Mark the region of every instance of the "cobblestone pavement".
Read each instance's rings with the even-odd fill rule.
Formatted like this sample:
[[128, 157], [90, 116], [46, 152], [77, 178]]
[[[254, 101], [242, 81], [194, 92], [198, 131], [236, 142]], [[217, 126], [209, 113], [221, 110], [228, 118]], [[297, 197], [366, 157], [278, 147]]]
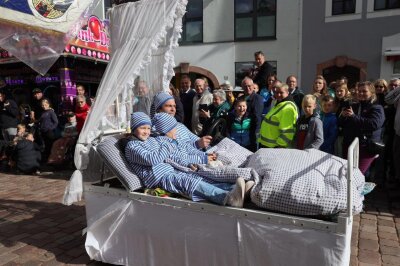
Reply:
[[[67, 207], [60, 203], [70, 172], [59, 172], [48, 176], [29, 176], [0, 174], [0, 265], [61, 265], [65, 264], [78, 265], [107, 265], [89, 260], [84, 248], [84, 237], [81, 230], [85, 227], [85, 219], [84, 202]], [[360, 266], [377, 265], [400, 265], [400, 249], [399, 245], [400, 225], [400, 198], [391, 201], [389, 192], [377, 189], [367, 197], [366, 212], [355, 217], [353, 230], [351, 264]]]

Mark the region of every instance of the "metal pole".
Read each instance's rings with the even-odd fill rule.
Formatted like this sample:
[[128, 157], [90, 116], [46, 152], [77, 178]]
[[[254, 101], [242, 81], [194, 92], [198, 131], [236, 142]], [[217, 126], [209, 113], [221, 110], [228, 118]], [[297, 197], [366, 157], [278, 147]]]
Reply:
[[356, 138], [355, 139], [352, 143], [348, 149], [347, 160], [348, 160], [347, 171], [347, 215], [349, 218], [352, 217], [352, 208], [353, 204], [352, 191], [352, 186], [353, 170], [358, 167], [359, 153], [359, 140], [360, 139]]

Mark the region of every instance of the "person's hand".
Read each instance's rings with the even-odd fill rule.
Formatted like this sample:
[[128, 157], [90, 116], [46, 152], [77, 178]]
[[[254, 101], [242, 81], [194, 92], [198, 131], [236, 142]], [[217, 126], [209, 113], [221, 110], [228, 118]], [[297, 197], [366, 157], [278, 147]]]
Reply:
[[30, 115], [31, 120], [35, 120], [35, 114], [33, 110], [32, 112], [31, 110]]
[[354, 113], [352, 107], [347, 108], [343, 109], [342, 114], [342, 115], [346, 117], [350, 117], [354, 115]]
[[200, 110], [199, 111], [199, 117], [206, 118], [210, 118], [210, 111]]
[[208, 157], [208, 163], [214, 161], [218, 160], [217, 159], [217, 156], [215, 152], [207, 155]]
[[197, 141], [198, 146], [201, 148], [207, 148], [210, 144], [212, 140], [212, 137], [210, 136], [205, 136], [201, 138]]
[[198, 165], [196, 164], [190, 164], [189, 166], [191, 170], [196, 171], [198, 171]]

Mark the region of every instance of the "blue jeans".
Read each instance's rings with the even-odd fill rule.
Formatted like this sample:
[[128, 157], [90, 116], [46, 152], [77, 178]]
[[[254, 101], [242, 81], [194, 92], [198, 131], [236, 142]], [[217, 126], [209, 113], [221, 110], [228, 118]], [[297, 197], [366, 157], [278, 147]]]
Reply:
[[202, 181], [200, 181], [193, 193], [195, 195], [217, 204], [222, 205], [224, 204], [224, 201], [228, 193], [233, 189], [234, 185], [235, 184], [226, 183], [222, 183], [210, 184], [206, 182]]

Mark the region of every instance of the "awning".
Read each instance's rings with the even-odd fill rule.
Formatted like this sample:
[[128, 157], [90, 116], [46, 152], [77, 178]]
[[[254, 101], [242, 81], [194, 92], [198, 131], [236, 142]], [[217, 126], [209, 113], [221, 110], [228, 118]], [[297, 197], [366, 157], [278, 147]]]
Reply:
[[383, 53], [384, 56], [386, 56], [386, 59], [389, 61], [393, 60], [394, 61], [400, 60], [400, 47], [389, 47], [391, 48], [387, 48]]

